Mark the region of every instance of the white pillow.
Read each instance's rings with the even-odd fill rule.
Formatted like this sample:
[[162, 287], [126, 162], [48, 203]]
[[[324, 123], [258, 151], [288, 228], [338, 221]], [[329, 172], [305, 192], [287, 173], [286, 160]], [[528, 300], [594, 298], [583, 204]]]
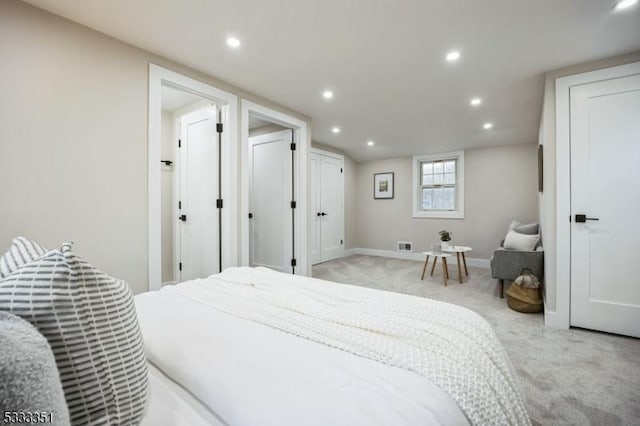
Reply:
[[540, 237], [539, 234], [530, 235], [524, 234], [519, 233], [514, 231], [509, 231], [505, 239], [504, 244], [504, 248], [507, 249], [525, 251], [533, 251], [538, 242]]

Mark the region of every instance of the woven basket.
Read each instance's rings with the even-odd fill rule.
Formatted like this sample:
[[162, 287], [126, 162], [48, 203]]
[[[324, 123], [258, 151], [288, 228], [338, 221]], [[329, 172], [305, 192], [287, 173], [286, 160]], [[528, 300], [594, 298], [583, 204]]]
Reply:
[[[523, 270], [522, 275], [514, 281], [507, 291], [507, 302], [509, 307], [516, 311], [526, 313], [537, 313], [543, 311], [543, 302], [538, 281], [529, 270]], [[535, 288], [528, 287], [535, 281]]]

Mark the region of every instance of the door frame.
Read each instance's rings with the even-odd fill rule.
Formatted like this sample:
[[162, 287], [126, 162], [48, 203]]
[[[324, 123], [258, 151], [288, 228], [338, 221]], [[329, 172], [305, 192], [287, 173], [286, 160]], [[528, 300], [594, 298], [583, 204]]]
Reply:
[[154, 64], [149, 63], [148, 111], [148, 179], [147, 183], [148, 193], [148, 290], [160, 290], [162, 279], [161, 219], [161, 161], [162, 86], [169, 87], [191, 93], [216, 104], [222, 111], [222, 119], [225, 130], [222, 134], [223, 158], [222, 165], [224, 210], [222, 239], [223, 253], [223, 268], [237, 265], [237, 252], [234, 248], [238, 233], [237, 196], [237, 167], [238, 155], [235, 141], [237, 141], [237, 96], [210, 85]]
[[[342, 251], [340, 256], [337, 258], [344, 257], [346, 240], [345, 237], [345, 208], [346, 204], [345, 193], [345, 174], [344, 170], [345, 166], [345, 159], [344, 155], [321, 149], [312, 147], [310, 150], [310, 153], [314, 153], [335, 158], [341, 161], [343, 170], [342, 175], [342, 207], [341, 216], [342, 220], [341, 233], [343, 237]], [[314, 214], [311, 212], [311, 216]], [[321, 262], [325, 262], [322, 259]]]
[[309, 276], [311, 271], [308, 241], [309, 228], [307, 219], [308, 211], [307, 195], [308, 191], [308, 155], [310, 144], [307, 122], [292, 116], [262, 105], [241, 98], [241, 124], [240, 151], [241, 167], [240, 190], [240, 241], [239, 248], [240, 264], [247, 266], [249, 265], [249, 182], [248, 172], [249, 162], [249, 114], [293, 130], [294, 140], [296, 144], [294, 177], [295, 185], [294, 193], [296, 203], [295, 216], [295, 253], [297, 264], [294, 274]]
[[637, 62], [559, 78], [555, 80], [556, 128], [556, 150], [555, 154], [556, 184], [555, 188], [556, 216], [556, 249], [555, 262], [556, 312], [545, 312], [545, 323], [553, 327], [568, 329], [570, 325], [571, 259], [571, 221], [566, 219], [571, 217], [571, 183], [570, 116], [570, 87], [611, 79], [640, 74], [640, 62]]

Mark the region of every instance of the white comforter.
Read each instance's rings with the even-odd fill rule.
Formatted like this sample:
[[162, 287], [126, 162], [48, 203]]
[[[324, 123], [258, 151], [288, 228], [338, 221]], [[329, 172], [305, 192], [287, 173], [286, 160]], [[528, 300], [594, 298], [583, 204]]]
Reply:
[[220, 418], [232, 425], [361, 425], [468, 424], [468, 419], [475, 424], [529, 424], [520, 391], [511, 372], [508, 359], [486, 321], [468, 310], [431, 300], [341, 285], [283, 274], [260, 268], [231, 268], [224, 273], [137, 296], [136, 303], [149, 359], [166, 374], [194, 394]]

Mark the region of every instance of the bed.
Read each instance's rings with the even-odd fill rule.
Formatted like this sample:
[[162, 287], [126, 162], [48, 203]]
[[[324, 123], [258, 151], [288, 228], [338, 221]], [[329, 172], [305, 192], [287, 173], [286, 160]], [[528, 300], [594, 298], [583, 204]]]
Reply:
[[151, 370], [150, 401], [143, 425], [161, 424], [297, 425], [405, 425], [530, 424], [521, 392], [508, 357], [486, 321], [467, 309], [428, 299], [333, 283], [321, 280], [279, 273], [263, 268], [231, 268], [205, 279], [190, 281], [136, 296], [136, 307]]

